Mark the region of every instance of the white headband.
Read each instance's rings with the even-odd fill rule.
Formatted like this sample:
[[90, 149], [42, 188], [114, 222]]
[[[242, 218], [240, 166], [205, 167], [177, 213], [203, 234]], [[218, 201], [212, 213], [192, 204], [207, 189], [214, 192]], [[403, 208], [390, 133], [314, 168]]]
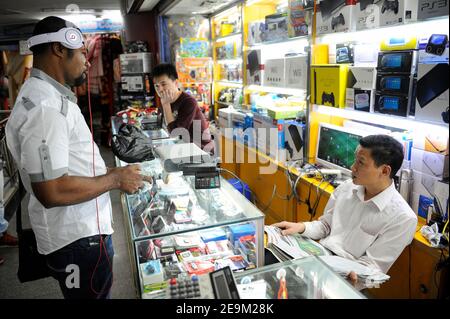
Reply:
[[27, 43], [29, 48], [39, 44], [55, 42], [59, 42], [67, 48], [72, 49], [78, 49], [82, 47], [84, 42], [82, 33], [77, 28], [67, 27], [53, 33], [40, 34], [32, 37], [28, 39]]

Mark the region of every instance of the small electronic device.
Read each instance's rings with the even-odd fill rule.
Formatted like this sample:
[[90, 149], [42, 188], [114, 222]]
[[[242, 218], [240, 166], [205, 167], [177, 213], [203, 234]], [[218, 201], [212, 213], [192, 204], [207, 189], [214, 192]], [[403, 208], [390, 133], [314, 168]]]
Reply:
[[399, 93], [403, 94], [408, 95], [410, 86], [410, 77], [405, 75], [392, 75], [377, 74], [377, 90], [389, 93], [394, 93], [398, 94]]
[[240, 299], [239, 293], [235, 281], [234, 276], [229, 266], [220, 269], [207, 274], [187, 276], [184, 274], [180, 274], [177, 278], [173, 278], [168, 282], [168, 286], [166, 289], [166, 296], [171, 299]]
[[159, 233], [164, 230], [167, 226], [166, 222], [165, 222], [163, 217], [161, 216], [157, 216], [153, 222], [151, 226], [153, 233]]
[[425, 50], [427, 53], [437, 55], [441, 55], [445, 52], [446, 46], [448, 42], [448, 36], [445, 34], [433, 34], [429, 39], [428, 43]]
[[392, 11], [395, 13], [393, 14], [398, 14], [399, 10], [399, 1], [397, 0], [384, 0], [384, 1], [381, 8], [381, 13], [383, 14], [387, 11]]
[[350, 170], [355, 158], [355, 151], [359, 144], [359, 140], [368, 133], [356, 129], [336, 126], [330, 124], [320, 123], [318, 140], [316, 154], [316, 163], [324, 166], [328, 168], [337, 169], [342, 171], [344, 175], [351, 175], [351, 170]]
[[375, 111], [380, 113], [396, 115], [406, 117], [408, 113], [408, 103], [409, 101], [407, 97], [403, 96], [376, 94], [375, 103]]
[[393, 51], [391, 52], [380, 52], [378, 56], [378, 64], [377, 68], [378, 72], [394, 72], [409, 73], [410, 75], [413, 65], [413, 51]]
[[213, 172], [197, 172], [195, 175], [195, 189], [209, 189], [220, 188], [220, 176], [218, 171], [217, 170]]

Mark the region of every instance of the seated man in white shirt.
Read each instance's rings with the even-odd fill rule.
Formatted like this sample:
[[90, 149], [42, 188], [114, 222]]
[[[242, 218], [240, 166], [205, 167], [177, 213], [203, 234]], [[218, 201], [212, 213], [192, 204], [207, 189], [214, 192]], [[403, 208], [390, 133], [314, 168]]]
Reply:
[[[385, 135], [371, 135], [361, 139], [355, 154], [355, 161], [352, 166], [352, 179], [345, 182], [336, 189], [330, 198], [324, 210], [324, 214], [316, 221], [295, 223], [284, 221], [273, 225], [283, 229], [282, 235], [298, 233], [315, 240], [319, 240], [322, 245], [337, 255], [377, 269], [386, 274], [406, 246], [410, 244], [416, 231], [417, 217], [408, 204], [396, 190], [393, 179], [402, 164], [404, 158], [402, 145], [392, 137]], [[354, 285], [357, 281], [357, 275], [351, 271], [349, 278]]]

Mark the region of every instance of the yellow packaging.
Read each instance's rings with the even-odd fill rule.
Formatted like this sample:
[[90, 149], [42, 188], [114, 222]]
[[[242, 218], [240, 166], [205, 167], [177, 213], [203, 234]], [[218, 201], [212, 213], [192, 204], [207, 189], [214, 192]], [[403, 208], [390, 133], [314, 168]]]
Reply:
[[220, 33], [221, 37], [224, 37], [233, 33], [234, 29], [234, 25], [230, 23], [222, 23], [220, 29]]
[[344, 64], [330, 64], [326, 65], [311, 65], [311, 103], [341, 108], [345, 108], [345, 95], [347, 83], [348, 69], [348, 65]]
[[315, 44], [317, 45], [312, 45], [311, 64], [328, 64], [329, 62], [329, 48], [328, 44]]
[[380, 50], [383, 51], [388, 51], [409, 50], [414, 50], [418, 49], [418, 41], [417, 37], [394, 37], [390, 38], [387, 38], [381, 41]]

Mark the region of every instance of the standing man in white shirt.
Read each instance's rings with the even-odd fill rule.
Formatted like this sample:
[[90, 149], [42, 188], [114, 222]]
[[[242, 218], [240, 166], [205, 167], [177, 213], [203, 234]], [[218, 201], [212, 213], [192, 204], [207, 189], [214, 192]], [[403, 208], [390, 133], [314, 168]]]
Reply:
[[[86, 80], [88, 64], [82, 34], [76, 26], [58, 17], [48, 17], [38, 22], [29, 41], [30, 48], [33, 52], [33, 69], [30, 77], [21, 88], [6, 128], [7, 144], [18, 167], [25, 188], [30, 195], [28, 211], [32, 228], [36, 236], [38, 251], [45, 255], [52, 276], [58, 280], [65, 298], [109, 298], [112, 281], [113, 250], [112, 243], [112, 213], [109, 191], [117, 188], [127, 193], [134, 193], [143, 185], [139, 165], [133, 165], [122, 168], [107, 169], [97, 146], [92, 139], [91, 133], [77, 104], [77, 99], [68, 86], [78, 86]], [[80, 278], [67, 280], [68, 275], [74, 275], [77, 268]]]
[[[322, 245], [330, 250], [335, 254], [374, 268], [386, 273], [405, 248], [413, 239], [416, 231], [417, 217], [408, 204], [396, 190], [393, 179], [402, 164], [404, 157], [402, 145], [392, 137], [385, 135], [371, 135], [361, 139], [356, 151], [355, 161], [352, 166], [352, 179], [345, 182], [336, 189], [330, 198], [324, 210], [324, 214], [317, 221], [295, 223], [284, 221], [273, 225], [283, 229], [282, 234], [286, 235], [298, 233], [315, 240], [319, 240]], [[349, 278], [355, 284], [357, 280], [356, 273], [351, 272]]]

